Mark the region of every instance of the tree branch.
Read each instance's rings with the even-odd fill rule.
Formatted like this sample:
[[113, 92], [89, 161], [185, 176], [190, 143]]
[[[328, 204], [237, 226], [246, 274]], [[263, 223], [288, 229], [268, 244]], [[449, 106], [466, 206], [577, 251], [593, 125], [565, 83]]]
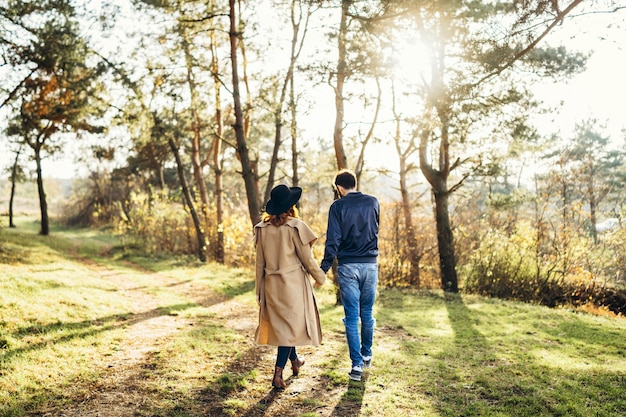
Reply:
[[4, 107], [6, 105], [13, 100], [13, 99], [19, 90], [30, 77], [36, 72], [37, 68], [35, 68], [11, 91], [6, 99], [0, 104], [0, 108]]
[[481, 78], [480, 80], [472, 85], [476, 86], [491, 78], [500, 74], [510, 67], [536, 47], [537, 44], [550, 33], [553, 28], [563, 21], [566, 16], [578, 5], [584, 1], [582, 0], [574, 0], [567, 8], [559, 12], [551, 24], [535, 39], [523, 49], [512, 57], [509, 61], [498, 67], [497, 69]]

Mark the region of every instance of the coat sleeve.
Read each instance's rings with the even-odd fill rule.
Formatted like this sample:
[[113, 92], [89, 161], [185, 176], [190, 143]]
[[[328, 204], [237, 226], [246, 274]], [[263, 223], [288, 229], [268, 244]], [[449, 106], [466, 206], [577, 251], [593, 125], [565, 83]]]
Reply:
[[255, 283], [256, 299], [259, 304], [264, 296], [264, 285], [265, 263], [263, 248], [261, 241], [261, 227], [255, 227], [254, 232], [256, 255], [255, 267], [256, 271]]
[[312, 252], [312, 246], [317, 239], [317, 238], [311, 229], [306, 224], [302, 222], [295, 229], [297, 235], [294, 239], [294, 245], [296, 249], [296, 252], [302, 264], [308, 273], [312, 276], [315, 281], [321, 285], [325, 282], [326, 276], [313, 257]]

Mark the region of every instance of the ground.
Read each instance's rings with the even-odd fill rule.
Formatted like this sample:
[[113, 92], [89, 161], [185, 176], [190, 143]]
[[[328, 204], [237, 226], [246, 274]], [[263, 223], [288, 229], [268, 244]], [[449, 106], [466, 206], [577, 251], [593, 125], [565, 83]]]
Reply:
[[[224, 407], [224, 394], [215, 389], [203, 389], [192, 410], [167, 411], [157, 415], [186, 415], [255, 417], [260, 416], [357, 416], [362, 405], [363, 383], [346, 383], [341, 384], [331, 383], [320, 366], [325, 355], [345, 343], [344, 334], [325, 334], [325, 344], [320, 347], [304, 347], [299, 350], [306, 360], [299, 377], [292, 377], [289, 362], [284, 372], [287, 388], [283, 391], [273, 390], [270, 386], [276, 348], [253, 345], [252, 341], [256, 323], [257, 312], [251, 307], [216, 294], [192, 281], [180, 282], [157, 273], [146, 271], [160, 286], [176, 286], [176, 291], [190, 298], [196, 303], [211, 309], [223, 326], [248, 335], [249, 345], [239, 360], [231, 362], [227, 371], [237, 374], [245, 374], [253, 365], [258, 375], [253, 383], [257, 386], [238, 392], [229, 392], [229, 400], [234, 398], [243, 405], [236, 411]], [[146, 388], [145, 379], [151, 376], [146, 367], [155, 362], [149, 357], [157, 352], [181, 331], [194, 324], [191, 319], [177, 315], [162, 314], [157, 298], [126, 279], [123, 274], [85, 260], [94, 273], [112, 282], [132, 300], [132, 314], [126, 324], [126, 337], [118, 350], [110, 357], [105, 373], [86, 390], [89, 394], [65, 406], [62, 412], [53, 408], [37, 415], [48, 417], [101, 417], [146, 416], [147, 406], [151, 393]], [[357, 390], [348, 396], [348, 390]]]

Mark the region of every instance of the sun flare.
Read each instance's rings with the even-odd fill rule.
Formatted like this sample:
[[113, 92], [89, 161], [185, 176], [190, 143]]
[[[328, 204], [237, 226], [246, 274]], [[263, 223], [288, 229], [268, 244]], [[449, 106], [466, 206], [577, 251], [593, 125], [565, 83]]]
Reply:
[[431, 52], [429, 47], [422, 41], [413, 39], [400, 39], [390, 51], [391, 56], [389, 60], [392, 67], [394, 78], [405, 81], [419, 83], [425, 80], [429, 79], [431, 68]]

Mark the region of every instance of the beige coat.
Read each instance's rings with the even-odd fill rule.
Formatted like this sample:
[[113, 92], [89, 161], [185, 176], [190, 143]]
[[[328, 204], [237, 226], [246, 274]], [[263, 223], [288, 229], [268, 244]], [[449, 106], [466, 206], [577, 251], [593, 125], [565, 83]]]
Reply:
[[255, 340], [257, 344], [283, 346], [318, 345], [323, 341], [317, 304], [310, 277], [320, 284], [325, 282], [326, 277], [312, 256], [311, 247], [317, 238], [307, 224], [297, 218], [289, 218], [284, 225], [277, 227], [267, 222], [261, 222], [255, 226], [256, 265], [256, 296], [260, 307], [259, 318], [259, 325], [256, 331]]

